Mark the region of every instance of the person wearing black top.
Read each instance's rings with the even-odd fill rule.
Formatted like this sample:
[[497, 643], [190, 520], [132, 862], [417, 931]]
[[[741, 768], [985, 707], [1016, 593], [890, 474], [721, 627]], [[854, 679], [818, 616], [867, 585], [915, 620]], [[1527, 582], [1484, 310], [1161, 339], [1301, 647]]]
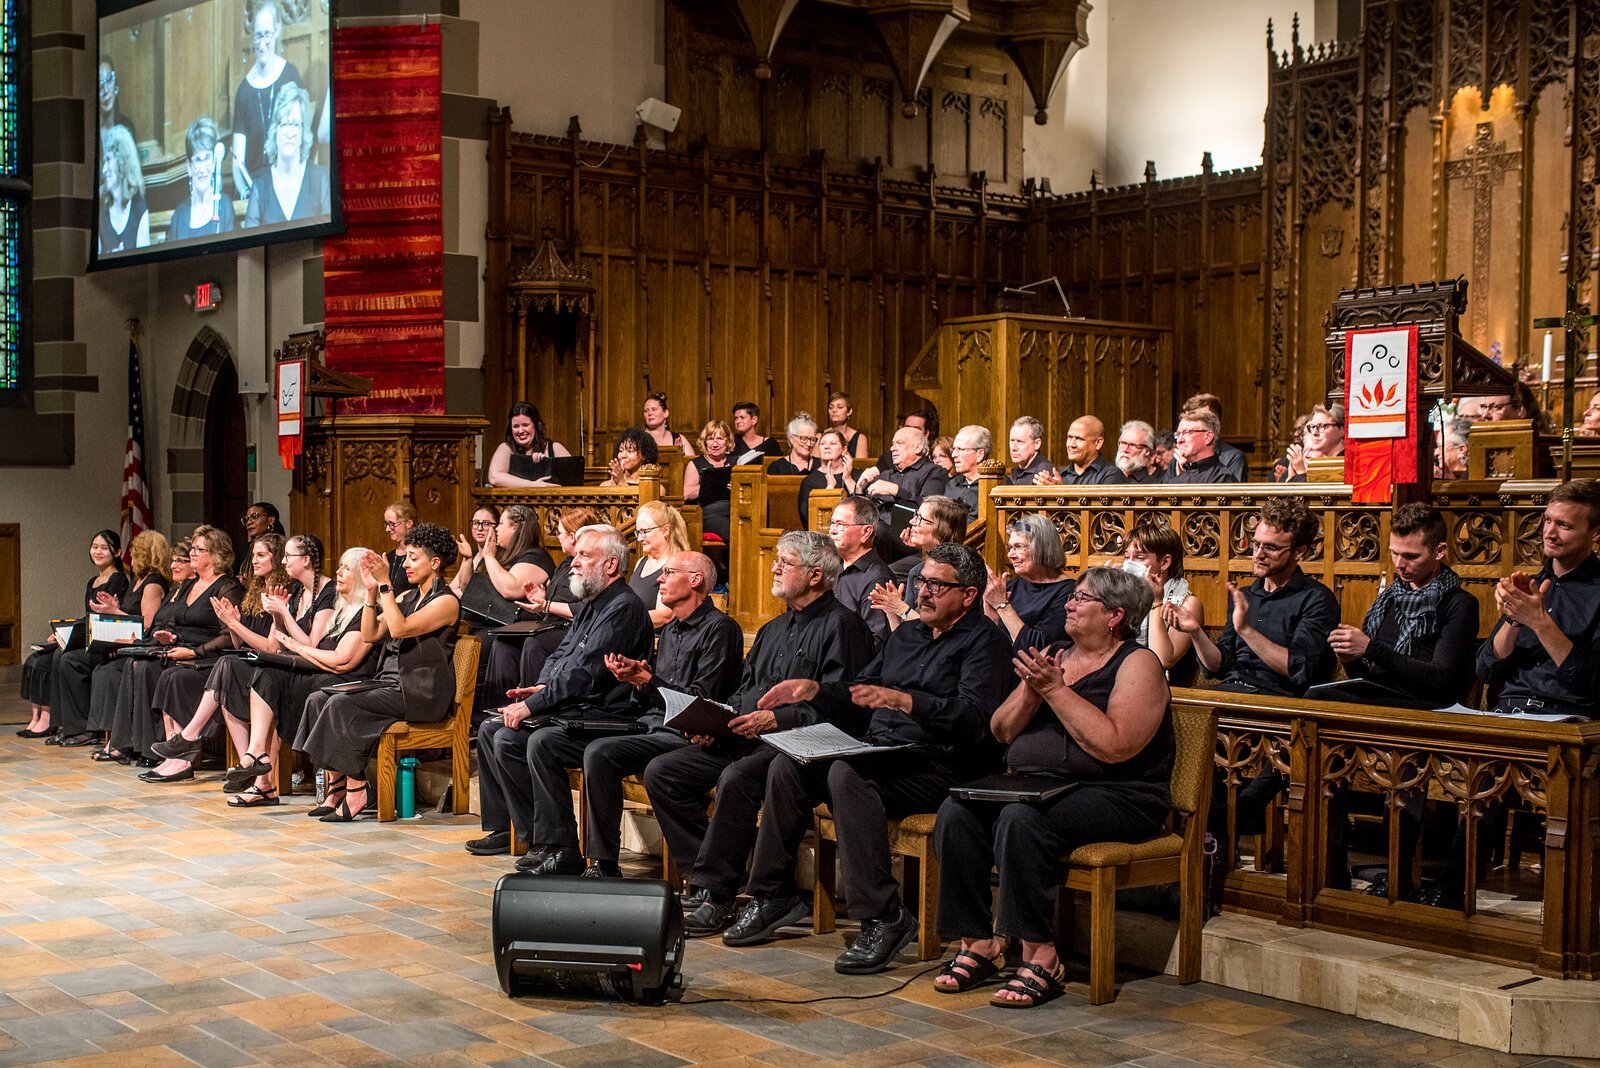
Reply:
[[634, 689], [620, 680], [605, 666], [605, 655], [619, 653], [635, 660], [649, 656], [653, 634], [646, 607], [627, 585], [628, 545], [619, 532], [611, 526], [586, 526], [577, 532], [572, 559], [572, 588], [579, 601], [571, 626], [533, 684], [508, 690], [512, 702], [484, 721], [478, 732], [482, 825], [487, 834], [510, 830], [513, 822], [529, 833], [530, 849], [518, 862], [519, 869], [537, 869], [549, 855], [576, 843], [563, 836], [563, 823], [571, 825], [570, 798], [564, 807], [540, 804], [529, 766], [535, 762], [537, 734], [551, 718], [626, 720]]
[[812, 825], [815, 805], [828, 803], [837, 827], [842, 892], [848, 915], [861, 921], [861, 933], [834, 965], [840, 974], [878, 973], [917, 932], [917, 920], [900, 901], [888, 838], [888, 819], [937, 810], [954, 784], [991, 771], [988, 721], [1009, 691], [1010, 643], [984, 616], [978, 602], [988, 574], [981, 557], [963, 545], [947, 544], [931, 549], [917, 584], [918, 618], [896, 629], [872, 663], [850, 683], [796, 679], [777, 684], [759, 703], [770, 706], [806, 701], [837, 721], [865, 718], [864, 737], [874, 745], [911, 747], [896, 752], [802, 764], [784, 755], [772, 760], [748, 888], [752, 899], [722, 938], [727, 945], [744, 946], [766, 941], [780, 927], [796, 923], [808, 909], [793, 882], [797, 848]]
[[786, 429], [790, 452], [786, 456], [767, 464], [768, 475], [796, 475], [807, 474], [817, 469], [819, 463], [813, 454], [818, 440], [818, 430], [816, 422], [808, 412], [798, 412], [789, 422]]
[[[1046, 484], [1056, 474], [1056, 467], [1042, 454], [1043, 424], [1032, 416], [1022, 416], [1015, 421], [1010, 430], [1008, 441], [1010, 456], [1014, 465], [1006, 477], [1007, 484], [1014, 485]], [[1047, 482], [1041, 483], [1041, 475]]]
[[710, 477], [713, 471], [723, 471], [731, 466], [730, 450], [733, 434], [729, 425], [719, 419], [706, 422], [697, 439], [701, 455], [695, 457], [685, 466], [683, 491], [685, 504], [697, 504], [701, 507], [703, 532], [727, 541], [730, 533], [729, 509], [731, 496], [729, 482], [720, 477]]
[[1369, 704], [1401, 704], [1434, 709], [1465, 700], [1474, 684], [1479, 614], [1479, 602], [1462, 587], [1460, 577], [1447, 565], [1448, 535], [1443, 517], [1430, 507], [1414, 503], [1401, 506], [1392, 516], [1389, 549], [1395, 579], [1381, 591], [1359, 628], [1342, 623], [1331, 632], [1329, 642], [1352, 681], [1347, 695], [1337, 686], [1320, 688], [1319, 699], [1356, 701]]
[[759, 433], [760, 409], [754, 402], [740, 402], [732, 408], [732, 427], [734, 438], [730, 452], [735, 464], [749, 464], [763, 461], [767, 457], [778, 457], [782, 455], [782, 450], [776, 441]]
[[874, 548], [876, 526], [879, 521], [878, 508], [870, 498], [857, 495], [844, 498], [832, 511], [828, 532], [843, 561], [843, 567], [833, 587], [833, 593], [843, 605], [860, 616], [873, 634], [875, 645], [881, 645], [891, 632], [887, 616], [870, 602], [870, 592], [880, 584], [895, 582], [893, 574]]
[[[788, 532], [775, 547], [773, 593], [788, 609], [761, 627], [745, 661], [739, 687], [726, 702], [741, 713], [729, 723], [739, 741], [709, 741], [658, 756], [645, 769], [644, 782], [665, 839], [686, 875], [694, 908], [685, 918], [685, 932], [698, 937], [722, 931], [734, 920], [733, 899], [746, 878], [746, 860], [756, 837], [756, 824], [765, 791], [767, 766], [777, 751], [758, 742], [760, 734], [815, 723], [821, 715], [809, 705], [761, 705], [771, 687], [786, 679], [808, 678], [827, 683], [851, 679], [871, 657], [872, 637], [859, 616], [845, 608], [831, 591], [843, 564], [833, 543], [820, 532]], [[715, 817], [707, 820], [707, 793], [716, 787]]]
[[966, 506], [969, 524], [977, 520], [979, 509], [978, 466], [988, 458], [992, 447], [992, 436], [988, 429], [977, 425], [962, 426], [955, 436], [951, 450], [952, 468], [944, 494]]
[[1043, 648], [1065, 637], [1065, 604], [1075, 588], [1075, 581], [1066, 574], [1066, 561], [1060, 534], [1052, 522], [1042, 514], [1030, 513], [1019, 516], [1008, 525], [1006, 555], [1015, 573], [1006, 580], [990, 571], [983, 602], [989, 617], [1005, 630], [1015, 649]]
[[[999, 973], [1006, 935], [1022, 940], [1022, 964], [990, 1003], [1012, 1008], [1031, 1008], [1061, 995], [1063, 977], [1055, 947], [1054, 905], [1059, 884], [1058, 861], [1083, 844], [1102, 841], [1142, 842], [1161, 834], [1170, 808], [1170, 781], [1174, 747], [1168, 688], [1157, 656], [1137, 643], [1139, 624], [1149, 611], [1154, 593], [1147, 581], [1117, 568], [1087, 568], [1067, 609], [1068, 646], [1020, 653], [1014, 663], [1019, 682], [989, 722], [993, 736], [1006, 745], [1005, 764], [1011, 772], [1072, 782], [1075, 787], [1043, 803], [1002, 803], [947, 799], [940, 808], [934, 834], [941, 872], [937, 928], [942, 935], [960, 939], [960, 949], [935, 980], [935, 986], [944, 993], [970, 990]], [[999, 873], [998, 911], [992, 908], [991, 870]]]
[[1061, 485], [1095, 485], [1120, 484], [1128, 481], [1119, 468], [1100, 455], [1104, 444], [1104, 426], [1101, 420], [1091, 415], [1085, 415], [1075, 420], [1069, 427], [1066, 439], [1067, 463], [1056, 472]]
[[1174, 436], [1174, 458], [1171, 468], [1162, 475], [1159, 481], [1166, 484], [1209, 484], [1241, 481], [1219, 456], [1220, 422], [1209, 409], [1192, 409], [1181, 414]]
[[1157, 482], [1162, 471], [1155, 464], [1155, 430], [1150, 424], [1141, 420], [1129, 420], [1120, 427], [1115, 462], [1127, 482], [1139, 484]]
[[903, 426], [892, 436], [890, 452], [893, 466], [888, 470], [869, 469], [862, 473], [857, 485], [858, 492], [871, 497], [882, 507], [898, 505], [914, 508], [929, 495], [942, 494], [948, 480], [947, 472], [929, 459], [930, 441], [920, 430]]
[[[695, 552], [679, 552], [670, 557], [659, 575], [660, 599], [672, 612], [672, 618], [662, 630], [654, 662], [608, 653], [605, 667], [635, 690], [631, 708], [646, 732], [594, 738], [541, 731], [536, 734], [538, 759], [531, 762], [539, 805], [555, 805], [569, 814], [567, 766], [582, 765], [587, 863], [582, 874], [591, 877], [619, 877], [620, 827], [624, 807], [623, 778], [641, 772], [654, 757], [691, 744], [689, 736], [664, 724], [663, 688], [722, 702], [738, 683], [743, 652], [743, 630], [708, 599], [718, 573], [710, 558]], [[480, 855], [510, 851], [510, 832], [497, 832], [467, 845], [468, 851]], [[574, 836], [567, 843], [576, 856]]]
[[[59, 718], [52, 721], [52, 691], [59, 661], [64, 651], [56, 634], [52, 632], [43, 644], [24, 661], [22, 677], [22, 697], [31, 703], [31, 719], [28, 727], [16, 732], [19, 737], [36, 738], [51, 736], [61, 725]], [[120, 537], [115, 531], [104, 529], [91, 538], [89, 554], [96, 571], [86, 582], [80, 626], [86, 630], [88, 614], [102, 595], [120, 599], [128, 591], [129, 579], [122, 566]]]
[[1594, 540], [1600, 532], [1600, 481], [1582, 478], [1558, 486], [1549, 496], [1541, 529], [1546, 565], [1532, 578], [1519, 571], [1497, 582], [1494, 600], [1502, 616], [1477, 652], [1477, 670], [1486, 683], [1498, 689], [1494, 710], [1501, 713], [1569, 714], [1592, 718], [1600, 715], [1600, 560], [1594, 555]]
[[1252, 540], [1252, 572], [1257, 581], [1245, 588], [1228, 582], [1232, 609], [1219, 640], [1213, 643], [1197, 618], [1182, 605], [1165, 606], [1169, 622], [1192, 635], [1201, 664], [1226, 689], [1301, 697], [1309, 686], [1330, 680], [1336, 661], [1327, 639], [1340, 620], [1338, 599], [1326, 586], [1304, 574], [1299, 565], [1313, 545], [1319, 525], [1299, 498], [1276, 498], [1265, 501]]

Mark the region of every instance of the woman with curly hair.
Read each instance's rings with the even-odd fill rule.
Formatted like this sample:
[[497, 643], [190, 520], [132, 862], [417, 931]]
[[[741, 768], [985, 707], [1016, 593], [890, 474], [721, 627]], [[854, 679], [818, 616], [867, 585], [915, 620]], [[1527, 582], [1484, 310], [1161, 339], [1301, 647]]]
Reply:
[[364, 641], [383, 644], [374, 678], [345, 690], [324, 688], [308, 698], [294, 747], [331, 773], [327, 788], [327, 806], [333, 810], [320, 818], [325, 822], [350, 822], [376, 803], [365, 777], [365, 767], [385, 729], [395, 721], [434, 723], [449, 717], [454, 701], [456, 684], [452, 653], [460, 605], [442, 575], [457, 561], [455, 538], [441, 526], [423, 523], [412, 528], [403, 539], [406, 575], [414, 588], [397, 599], [391, 587], [385, 558], [369, 552], [362, 560], [360, 577], [366, 592], [359, 631]]
[[[148, 529], [135, 536], [130, 546], [131, 586], [117, 599], [104, 589], [96, 595], [90, 607], [96, 614], [140, 617], [147, 633], [171, 586], [171, 552], [166, 536]], [[64, 651], [59, 658], [52, 687], [51, 713], [59, 727], [59, 734], [45, 743], [71, 748], [92, 744], [96, 739], [88, 727], [92, 688], [96, 679], [105, 677], [100, 669], [107, 665], [107, 654], [87, 648]]]
[[618, 440], [614, 456], [609, 465], [609, 477], [598, 485], [607, 487], [634, 486], [638, 484], [642, 466], [659, 464], [659, 450], [653, 438], [641, 428], [631, 427], [623, 431]]
[[[109, 747], [98, 744], [112, 727], [123, 680], [132, 662], [128, 659], [114, 658], [95, 666], [90, 681], [86, 731], [95, 747], [90, 755], [92, 760], [130, 762], [125, 758], [108, 753]], [[194, 578], [195, 572], [190, 557], [190, 538], [179, 538], [172, 544], [170, 566], [170, 586], [161, 604], [145, 624], [145, 638], [138, 645], [151, 648], [157, 644], [153, 635], [159, 630], [167, 628], [177, 611], [187, 584]]]

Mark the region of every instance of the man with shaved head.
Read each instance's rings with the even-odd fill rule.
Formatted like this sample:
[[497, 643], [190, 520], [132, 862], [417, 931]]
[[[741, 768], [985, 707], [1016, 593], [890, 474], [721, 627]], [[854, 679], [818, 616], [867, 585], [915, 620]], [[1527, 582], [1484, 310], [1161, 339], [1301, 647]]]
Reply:
[[1073, 421], [1068, 430], [1066, 438], [1067, 463], [1059, 469], [1059, 480], [1062, 485], [1095, 485], [1124, 483], [1128, 480], [1117, 466], [1103, 458], [1101, 451], [1104, 445], [1104, 424], [1094, 415], [1084, 415]]

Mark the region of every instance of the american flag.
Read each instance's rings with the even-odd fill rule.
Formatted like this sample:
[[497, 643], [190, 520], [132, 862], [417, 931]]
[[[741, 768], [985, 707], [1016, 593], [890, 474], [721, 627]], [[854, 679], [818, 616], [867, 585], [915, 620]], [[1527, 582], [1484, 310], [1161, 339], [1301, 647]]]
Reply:
[[136, 343], [131, 338], [128, 365], [128, 434], [125, 453], [120, 531], [125, 556], [130, 555], [133, 537], [152, 526], [150, 503], [150, 488], [146, 480], [143, 463], [144, 439], [144, 426], [140, 356]]

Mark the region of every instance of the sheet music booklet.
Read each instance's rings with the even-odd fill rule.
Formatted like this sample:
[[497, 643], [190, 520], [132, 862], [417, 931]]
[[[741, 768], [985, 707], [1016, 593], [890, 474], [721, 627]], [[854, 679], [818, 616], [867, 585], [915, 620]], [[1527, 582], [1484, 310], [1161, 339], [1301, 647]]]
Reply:
[[660, 692], [666, 712], [663, 724], [688, 736], [702, 735], [722, 739], [737, 737], [727, 726], [730, 721], [741, 714], [731, 706], [696, 695], [661, 687]]
[[879, 746], [856, 739], [831, 723], [822, 722], [812, 725], [761, 735], [760, 740], [776, 748], [801, 764], [843, 757], [882, 753], [911, 748], [909, 744]]

